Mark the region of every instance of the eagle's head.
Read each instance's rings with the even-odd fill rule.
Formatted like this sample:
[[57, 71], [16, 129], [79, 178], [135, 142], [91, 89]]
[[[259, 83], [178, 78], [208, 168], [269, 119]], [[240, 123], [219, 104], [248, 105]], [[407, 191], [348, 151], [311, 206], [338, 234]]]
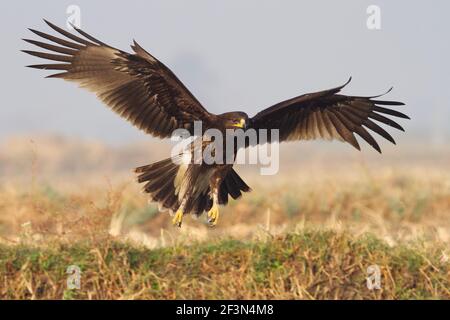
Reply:
[[229, 113], [224, 113], [220, 115], [219, 116], [223, 122], [226, 129], [246, 129], [248, 125], [249, 121], [249, 119], [248, 115], [244, 112], [227, 112]]

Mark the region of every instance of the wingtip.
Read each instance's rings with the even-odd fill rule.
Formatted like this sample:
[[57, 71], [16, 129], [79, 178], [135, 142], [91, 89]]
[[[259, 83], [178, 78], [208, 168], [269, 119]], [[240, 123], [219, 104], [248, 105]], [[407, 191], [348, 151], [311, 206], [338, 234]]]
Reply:
[[43, 19], [43, 20], [48, 26], [54, 30], [57, 30], [58, 28], [56, 25], [46, 19]]
[[382, 154], [381, 148], [380, 147], [376, 141], [375, 141], [374, 145], [373, 143], [369, 144], [380, 154]]
[[28, 43], [33, 44], [34, 44], [34, 40], [29, 39], [25, 38], [22, 38], [21, 40]]
[[40, 34], [41, 33], [37, 30], [32, 28], [28, 28], [28, 30], [34, 34], [39, 36]]
[[352, 76], [350, 76], [348, 80], [342, 85], [333, 89], [334, 90], [337, 92], [338, 92], [348, 85], [351, 81], [352, 80]]
[[68, 23], [74, 30], [78, 31], [82, 30], [80, 28], [73, 23], [69, 21], [68, 22]]
[[134, 50], [138, 45], [135, 39], [132, 39], [132, 44], [129, 46]]
[[343, 86], [344, 87], [349, 84], [352, 80], [352, 76], [351, 75], [347, 81]]
[[393, 86], [391, 86], [387, 91], [377, 96], [376, 97], [376, 98], [381, 97], [389, 93], [393, 90]]
[[140, 46], [135, 39], [131, 40], [133, 41], [133, 45], [132, 43], [131, 47], [134, 51], [135, 50], [142, 48]]
[[[381, 94], [373, 96], [368, 97], [366, 98], [373, 99], [374, 99], [382, 97], [386, 95], [392, 91], [394, 87], [392, 85], [388, 90]], [[396, 104], [394, 105], [399, 105], [396, 101]], [[403, 103], [402, 103], [403, 105], [405, 104]]]
[[351, 78], [348, 78], [347, 82], [340, 86], [335, 89], [340, 90], [341, 90], [345, 87], [350, 83], [351, 80], [352, 82], [352, 76], [349, 77]]
[[64, 79], [64, 77], [65, 73], [55, 73], [57, 74], [53, 74], [43, 77], [46, 79]]
[[55, 30], [59, 29], [58, 28], [56, 25], [44, 18], [43, 17], [43, 21], [50, 27]]

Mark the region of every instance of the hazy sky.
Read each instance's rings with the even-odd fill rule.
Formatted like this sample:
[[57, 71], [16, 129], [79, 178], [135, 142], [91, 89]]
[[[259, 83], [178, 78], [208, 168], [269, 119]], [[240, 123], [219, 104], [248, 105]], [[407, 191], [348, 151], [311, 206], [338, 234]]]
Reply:
[[[359, 1], [244, 1], [240, 0], [214, 1], [209, 0], [149, 1], [2, 1], [0, 5], [0, 18], [2, 74], [0, 78], [2, 91], [2, 105], [0, 109], [0, 140], [11, 134], [29, 134], [35, 132], [54, 132], [66, 135], [86, 137], [116, 143], [145, 138], [143, 134], [102, 105], [93, 94], [77, 88], [75, 84], [55, 79], [43, 79], [45, 72], [23, 67], [39, 61], [18, 51], [31, 47], [20, 38], [37, 38], [26, 29], [30, 27], [47, 32], [51, 31], [41, 20], [45, 18], [61, 26], [65, 26], [68, 5], [78, 5], [81, 11], [81, 28], [103, 41], [127, 51], [133, 38], [172, 69], [210, 111], [216, 113], [242, 109], [250, 115], [279, 101], [307, 92], [320, 90], [342, 84], [352, 75], [354, 80], [343, 93], [358, 95], [371, 95], [381, 93], [394, 86], [388, 98], [404, 101], [409, 105], [402, 110], [411, 116], [412, 122], [400, 122], [409, 130], [408, 137], [421, 135], [434, 142], [449, 140], [450, 100], [450, 43], [448, 33], [450, 29], [450, 1]], [[381, 10], [381, 30], [369, 30], [366, 26], [368, 5], [378, 5]], [[393, 135], [400, 140], [407, 139], [404, 135]]]

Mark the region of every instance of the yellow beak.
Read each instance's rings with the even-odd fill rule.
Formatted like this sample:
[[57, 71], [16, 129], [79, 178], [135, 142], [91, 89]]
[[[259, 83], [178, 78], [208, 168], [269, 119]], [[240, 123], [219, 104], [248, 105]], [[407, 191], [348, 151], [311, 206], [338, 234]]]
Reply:
[[240, 128], [244, 128], [245, 126], [245, 119], [240, 119], [240, 122], [234, 125], [235, 127]]

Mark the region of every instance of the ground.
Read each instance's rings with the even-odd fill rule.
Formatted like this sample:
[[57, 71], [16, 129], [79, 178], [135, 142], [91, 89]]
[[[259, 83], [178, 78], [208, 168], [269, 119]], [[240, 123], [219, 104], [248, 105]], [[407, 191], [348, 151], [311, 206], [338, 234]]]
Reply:
[[[421, 243], [390, 246], [373, 236], [367, 235], [356, 238], [344, 233], [329, 231], [304, 230], [257, 241], [220, 240], [209, 243], [198, 243], [153, 249], [107, 239], [97, 243], [87, 241], [69, 245], [58, 243], [44, 249], [22, 245], [14, 247], [4, 246], [0, 250], [2, 286], [0, 292], [3, 299], [207, 299], [410, 299], [450, 298], [450, 270], [448, 262], [441, 259], [445, 245], [429, 247]], [[66, 284], [67, 276], [65, 272], [68, 265], [77, 265], [82, 269], [80, 289], [68, 289]], [[367, 266], [376, 265], [380, 268], [380, 289], [367, 289]]]
[[[146, 154], [141, 155], [142, 146], [115, 148], [84, 142], [44, 140], [36, 142], [12, 143], [0, 152], [0, 299], [338, 299], [450, 299], [450, 293], [450, 176], [448, 151], [401, 150], [389, 149], [383, 156], [354, 153], [348, 149], [313, 149], [307, 144], [298, 149], [282, 152], [283, 157], [299, 160], [281, 163], [279, 176], [271, 177], [260, 176], [255, 168], [236, 168], [254, 191], [221, 210], [221, 219], [215, 228], [208, 227], [205, 217], [185, 220], [181, 230], [172, 226], [170, 217], [165, 213], [159, 213], [155, 205], [149, 203], [132, 176], [130, 162], [136, 166], [151, 162]], [[80, 289], [69, 289], [67, 268], [73, 265], [81, 268]], [[366, 284], [374, 265], [380, 272], [380, 288], [370, 290]]]

